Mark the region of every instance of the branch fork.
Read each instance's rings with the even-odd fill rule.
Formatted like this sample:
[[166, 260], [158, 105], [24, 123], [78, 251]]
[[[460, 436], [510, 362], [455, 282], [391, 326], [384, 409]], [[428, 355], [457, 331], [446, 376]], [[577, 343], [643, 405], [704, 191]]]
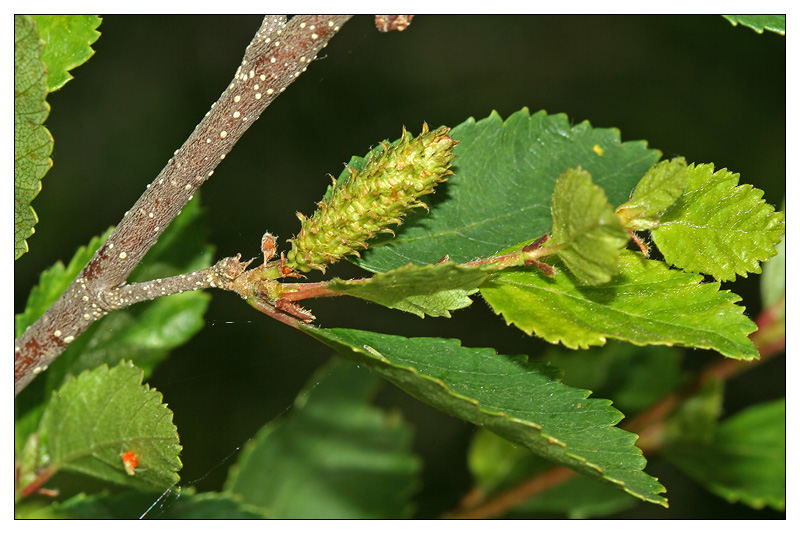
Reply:
[[[126, 280], [161, 234], [205, 181], [212, 176], [216, 167], [272, 101], [300, 76], [350, 16], [298, 15], [289, 20], [284, 16], [267, 16], [245, 51], [244, 57], [231, 82], [192, 133], [134, 205], [124, 216], [111, 235], [73, 282], [46, 313], [15, 340], [15, 396], [93, 323], [111, 311], [145, 300], [175, 292], [208, 287], [219, 287], [232, 282], [215, 268], [161, 280], [127, 285]], [[226, 268], [236, 269], [229, 259], [222, 260]]]

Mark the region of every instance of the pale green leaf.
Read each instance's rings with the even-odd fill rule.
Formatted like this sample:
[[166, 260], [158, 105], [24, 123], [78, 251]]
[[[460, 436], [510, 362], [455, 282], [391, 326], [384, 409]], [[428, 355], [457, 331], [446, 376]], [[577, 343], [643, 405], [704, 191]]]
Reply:
[[69, 71], [87, 61], [95, 53], [90, 46], [99, 38], [100, 33], [96, 31], [102, 20], [96, 15], [31, 15], [37, 24], [38, 35], [45, 43], [42, 59], [48, 70], [48, 85], [50, 93], [57, 90], [73, 78]]
[[684, 158], [676, 158], [663, 161], [651, 168], [638, 184], [630, 200], [619, 206], [616, 211], [625, 226], [634, 230], [642, 230], [654, 228], [659, 224], [657, 216], [668, 208], [683, 194], [688, 178], [687, 166]]
[[634, 446], [636, 436], [615, 426], [623, 415], [611, 406], [608, 400], [588, 398], [590, 392], [567, 386], [559, 382], [559, 370], [542, 363], [528, 362], [527, 357], [498, 355], [491, 349], [461, 347], [459, 340], [438, 338], [409, 338], [348, 329], [320, 329], [304, 325], [303, 330], [359, 364], [367, 367], [415, 397], [447, 413], [488, 429], [509, 440], [529, 448], [538, 455], [614, 486], [643, 500], [665, 505], [666, 501], [660, 494], [665, 490], [657, 481], [643, 472], [646, 462], [639, 449]]
[[619, 252], [629, 240], [602, 188], [592, 183], [592, 176], [587, 172], [579, 168], [567, 170], [556, 182], [552, 202], [553, 227], [552, 232], [552, 242], [562, 245], [557, 254], [572, 273], [582, 284], [591, 285], [607, 282], [616, 274]]
[[750, 272], [761, 273], [760, 263], [777, 254], [775, 248], [784, 232], [783, 214], [775, 211], [773, 207], [762, 200], [763, 192], [747, 184], [737, 186], [740, 176], [723, 169], [715, 173], [713, 163], [688, 167], [689, 179], [684, 194], [661, 216], [659, 226], [652, 231], [653, 239], [667, 262], [687, 271], [712, 275], [718, 280], [734, 280], [736, 275], [745, 276]]
[[[538, 237], [552, 228], [551, 199], [556, 179], [568, 169], [580, 167], [591, 173], [595, 183], [604, 189], [609, 201], [615, 206], [625, 201], [638, 181], [661, 156], [657, 150], [648, 149], [643, 141], [621, 143], [618, 129], [594, 128], [587, 122], [572, 125], [566, 115], [550, 115], [542, 111], [532, 115], [526, 108], [503, 119], [495, 112], [480, 121], [470, 119], [452, 129], [450, 135], [459, 142], [454, 151], [458, 157], [453, 160], [453, 175], [425, 200], [431, 209], [414, 211], [397, 230], [397, 238], [382, 237], [369, 242], [370, 246], [355, 263], [373, 272], [383, 272], [412, 263], [419, 265], [435, 263], [447, 254], [456, 264], [490, 256], [512, 244]], [[354, 158], [350, 164], [357, 168], [363, 158]]]
[[[54, 473], [63, 470], [73, 471], [118, 484], [144, 489], [166, 489], [179, 481], [177, 472], [182, 466], [178, 455], [181, 449], [176, 429], [172, 422], [172, 413], [162, 401], [162, 394], [142, 383], [143, 373], [129, 362], [122, 362], [111, 370], [104, 365], [67, 381], [58, 391], [51, 396], [39, 427], [40, 450], [39, 469]], [[130, 449], [138, 459], [138, 469], [133, 476], [126, 473], [121, 454]]]
[[337, 292], [372, 301], [387, 307], [413, 313], [419, 316], [450, 317], [450, 312], [471, 305], [472, 301], [469, 297], [487, 277], [487, 273], [479, 267], [469, 267], [447, 262], [435, 265], [420, 266], [408, 265], [385, 273], [377, 274], [367, 279], [346, 281], [339, 279], [333, 279], [327, 288]]
[[786, 413], [785, 398], [775, 401], [753, 406], [725, 420], [720, 426], [713, 442], [706, 445], [691, 442], [677, 443], [665, 449], [665, 455], [685, 472], [714, 493], [732, 502], [741, 502], [748, 506], [759, 509], [768, 506], [777, 510], [784, 510], [786, 498]]
[[569, 348], [586, 348], [592, 345], [603, 345], [608, 338], [626, 341], [639, 345], [651, 344], [678, 345], [715, 350], [726, 356], [739, 359], [754, 359], [759, 355], [747, 336], [757, 328], [743, 313], [744, 309], [733, 304], [741, 299], [737, 295], [719, 289], [719, 283], [703, 284], [701, 276], [669, 269], [663, 262], [643, 259], [638, 253], [623, 250], [619, 258], [620, 274], [607, 284], [589, 287], [580, 285], [564, 268], [554, 261], [556, 274], [548, 277], [534, 270], [512, 272], [508, 271], [495, 275], [481, 287], [481, 293], [497, 314], [502, 314], [508, 324], [512, 324], [529, 334], [535, 334], [552, 343], [561, 343]]
[[256, 507], [277, 518], [291, 519], [314, 518], [399, 518], [408, 516], [410, 497], [417, 484], [420, 466], [418, 461], [411, 453], [411, 430], [397, 414], [388, 414], [368, 404], [377, 386], [377, 377], [347, 362], [340, 362], [324, 367], [310, 380], [289, 414], [265, 426], [244, 448], [224, 487], [242, 502]]
[[734, 26], [741, 24], [752, 29], [758, 33], [763, 33], [764, 29], [777, 33], [781, 35], [785, 35], [786, 15], [752, 15], [722, 15]]
[[14, 20], [14, 236], [15, 261], [28, 251], [27, 238], [34, 234], [34, 226], [39, 220], [30, 204], [41, 189], [41, 180], [53, 164], [50, 157], [53, 147], [53, 140], [49, 131], [43, 126], [50, 110], [46, 97], [48, 92], [47, 81], [47, 69], [41, 58], [44, 43], [37, 34], [35, 24], [30, 17], [15, 15]]

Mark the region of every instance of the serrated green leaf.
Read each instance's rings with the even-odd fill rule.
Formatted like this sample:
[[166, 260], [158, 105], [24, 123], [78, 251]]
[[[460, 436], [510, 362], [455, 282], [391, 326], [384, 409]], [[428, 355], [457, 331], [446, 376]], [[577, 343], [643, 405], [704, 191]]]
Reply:
[[411, 454], [411, 431], [397, 414], [388, 414], [368, 404], [377, 384], [377, 377], [347, 362], [337, 362], [320, 370], [311, 380], [295, 402], [294, 409], [286, 416], [265, 426], [245, 447], [225, 485], [226, 491], [236, 495], [244, 503], [259, 507], [277, 518], [400, 518], [410, 514], [409, 501], [420, 471], [419, 461]]
[[390, 308], [402, 310], [419, 316], [450, 317], [450, 312], [471, 305], [472, 301], [469, 297], [489, 275], [479, 267], [469, 267], [446, 262], [437, 265], [417, 266], [411, 264], [385, 273], [381, 273], [367, 279], [346, 281], [336, 278], [330, 282], [328, 289], [359, 298], [369, 300]]
[[607, 284], [589, 287], [580, 285], [563, 266], [554, 261], [556, 274], [549, 277], [535, 271], [507, 271], [494, 276], [481, 287], [481, 293], [497, 314], [502, 314], [506, 321], [529, 334], [533, 333], [551, 343], [560, 343], [572, 349], [604, 344], [608, 338], [623, 340], [639, 345], [651, 344], [678, 345], [715, 350], [728, 357], [747, 360], [757, 358], [759, 354], [747, 336], [757, 328], [743, 313], [744, 309], [734, 304], [740, 297], [728, 291], [721, 291], [719, 283], [703, 284], [701, 276], [669, 269], [663, 262], [643, 259], [638, 253], [623, 250], [619, 259], [620, 274]]
[[30, 17], [15, 15], [14, 20], [14, 192], [14, 238], [15, 260], [28, 251], [28, 245], [26, 239], [34, 233], [34, 225], [39, 221], [31, 205], [32, 200], [36, 197], [41, 189], [41, 180], [52, 165], [50, 157], [53, 147], [53, 140], [49, 131], [43, 126], [50, 110], [46, 97], [48, 92], [47, 83], [47, 69], [41, 58], [44, 43], [37, 34], [35, 24]]
[[376, 239], [355, 263], [372, 272], [383, 272], [412, 263], [419, 265], [435, 263], [447, 254], [456, 264], [491, 256], [512, 244], [549, 232], [552, 226], [550, 206], [555, 181], [566, 169], [581, 167], [591, 173], [596, 184], [604, 189], [612, 206], [624, 202], [637, 182], [659, 158], [659, 151], [648, 149], [643, 141], [621, 143], [618, 129], [594, 129], [587, 121], [573, 126], [565, 115], [547, 115], [544, 111], [531, 115], [526, 108], [503, 120], [496, 112], [477, 122], [472, 118], [452, 129], [450, 136], [459, 141], [452, 169], [455, 173], [426, 202], [431, 208], [430, 213], [420, 210], [410, 214], [393, 239]]
[[523, 356], [514, 357], [498, 355], [491, 349], [461, 347], [459, 340], [436, 338], [409, 338], [348, 329], [321, 329], [303, 325], [304, 331], [359, 364], [367, 367], [417, 398], [447, 413], [488, 429], [509, 440], [527, 447], [543, 457], [610, 484], [641, 499], [664, 505], [666, 501], [660, 494], [665, 490], [657, 481], [643, 472], [646, 461], [634, 444], [636, 436], [614, 426], [623, 417], [607, 400], [587, 398], [590, 392], [570, 387], [559, 382], [558, 370], [545, 364], [530, 362]]
[[[129, 362], [122, 362], [111, 370], [104, 365], [67, 381], [50, 399], [41, 420], [39, 431], [40, 447], [39, 470], [54, 473], [63, 469], [119, 484], [142, 489], [166, 489], [179, 481], [177, 472], [182, 466], [178, 455], [181, 449], [176, 429], [172, 422], [172, 413], [162, 402], [162, 394], [142, 383], [143, 373]], [[128, 449], [138, 457], [138, 468], [133, 476], [127, 474], [120, 455]]]
[[594, 285], [607, 282], [616, 274], [619, 252], [629, 240], [602, 188], [592, 183], [591, 174], [579, 168], [567, 170], [556, 182], [552, 202], [553, 227], [552, 232], [552, 242], [563, 245], [556, 253], [572, 273], [583, 285]]
[[704, 446], [695, 442], [675, 444], [665, 449], [665, 455], [686, 473], [713, 492], [731, 502], [739, 502], [758, 509], [768, 506], [777, 510], [784, 510], [786, 497], [786, 422], [785, 399], [753, 406], [726, 420], [721, 424], [713, 442]]
[[758, 33], [762, 33], [765, 29], [785, 36], [785, 15], [722, 15], [734, 26], [741, 24], [752, 29]]
[[102, 20], [96, 15], [31, 15], [37, 24], [38, 35], [45, 43], [42, 59], [48, 70], [48, 86], [50, 92], [58, 90], [72, 78], [69, 71], [87, 61], [94, 53], [90, 45], [99, 39], [100, 33], [96, 31]]
[[618, 207], [616, 211], [623, 225], [633, 230], [639, 230], [652, 229], [658, 225], [658, 215], [670, 207], [683, 194], [688, 178], [687, 166], [683, 157], [662, 161], [650, 169], [637, 185], [631, 199]]
[[[521, 484], [535, 476], [552, 468], [553, 464], [534, 455], [527, 449], [516, 445], [484, 429], [479, 429], [475, 434], [468, 451], [468, 464], [477, 484], [489, 498], [501, 492]], [[524, 514], [564, 514], [571, 519], [581, 519], [605, 516], [631, 508], [642, 503], [638, 499], [588, 477], [574, 477], [554, 486], [520, 503], [512, 508], [511, 515]]]
[[135, 519], [144, 515], [144, 519], [267, 519], [259, 510], [239, 502], [233, 497], [223, 493], [207, 492], [195, 494], [190, 490], [175, 490], [175, 496], [141, 492], [130, 491], [114, 495], [104, 492], [92, 495], [79, 494], [68, 499], [17, 517], [28, 519]]
[[688, 167], [689, 178], [684, 194], [660, 218], [660, 226], [652, 231], [654, 241], [668, 263], [690, 272], [710, 274], [718, 280], [733, 280], [738, 275], [746, 277], [749, 272], [761, 273], [760, 263], [775, 255], [775, 248], [784, 232], [783, 214], [775, 211], [773, 207], [762, 200], [763, 192], [747, 184], [737, 186], [740, 176], [723, 169], [715, 173], [713, 163]]

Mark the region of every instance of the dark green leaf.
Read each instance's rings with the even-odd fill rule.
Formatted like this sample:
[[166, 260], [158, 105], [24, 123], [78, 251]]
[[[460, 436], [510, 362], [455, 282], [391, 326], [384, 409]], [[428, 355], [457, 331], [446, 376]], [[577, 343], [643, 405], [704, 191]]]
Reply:
[[278, 518], [399, 518], [410, 514], [409, 502], [411, 493], [415, 488], [420, 465], [410, 451], [411, 431], [397, 414], [388, 414], [368, 404], [377, 384], [377, 377], [349, 363], [340, 362], [324, 368], [313, 377], [306, 388], [297, 398], [293, 411], [286, 416], [265, 426], [244, 449], [226, 484], [226, 489], [246, 503], [257, 507]]
[[669, 264], [691, 272], [710, 274], [718, 280], [734, 280], [736, 275], [745, 276], [750, 272], [761, 273], [760, 263], [777, 254], [775, 248], [785, 231], [782, 214], [762, 200], [763, 192], [747, 184], [737, 186], [740, 176], [723, 169], [715, 173], [713, 163], [688, 167], [689, 179], [684, 194], [660, 218], [659, 226], [652, 231], [653, 239]]
[[30, 17], [15, 15], [14, 20], [14, 230], [15, 261], [29, 250], [26, 239], [34, 233], [34, 226], [38, 219], [30, 204], [41, 189], [41, 180], [53, 164], [50, 157], [53, 147], [53, 140], [49, 131], [43, 126], [50, 110], [46, 97], [48, 92], [47, 81], [47, 69], [41, 58], [44, 44], [37, 34], [35, 24]]
[[764, 29], [783, 35], [785, 35], [785, 15], [722, 15], [734, 26], [741, 24], [752, 29], [758, 33], [763, 33]]
[[579, 281], [585, 285], [594, 285], [607, 282], [617, 273], [619, 252], [625, 245], [629, 239], [606, 196], [602, 188], [592, 183], [591, 174], [580, 169], [568, 169], [556, 182], [552, 203], [553, 226], [552, 231], [552, 242], [564, 246], [556, 253]]
[[623, 417], [607, 400], [587, 398], [590, 392], [560, 384], [558, 370], [545, 364], [529, 362], [525, 356], [501, 356], [490, 349], [461, 347], [459, 340], [436, 338], [409, 338], [348, 329], [320, 329], [305, 325], [303, 330], [347, 357], [379, 374], [415, 397], [445, 412], [488, 429], [509, 440], [529, 448], [538, 455], [615, 486], [643, 500], [665, 505], [666, 499], [659, 495], [665, 489], [642, 471], [646, 463], [639, 449], [634, 446], [636, 436], [614, 426]]
[[99, 38], [100, 33], [95, 30], [101, 24], [101, 19], [94, 15], [32, 15], [37, 24], [38, 35], [45, 43], [42, 59], [48, 70], [48, 85], [50, 93], [57, 90], [73, 78], [68, 71], [87, 61], [94, 53], [90, 46]]
[[[179, 480], [177, 472], [182, 466], [178, 455], [181, 449], [176, 429], [172, 422], [172, 413], [162, 402], [162, 394], [141, 383], [144, 374], [129, 362], [122, 362], [111, 370], [104, 365], [67, 381], [50, 399], [41, 420], [39, 431], [39, 469], [55, 473], [62, 469], [85, 474], [99, 479], [143, 489], [164, 489], [173, 485]], [[130, 450], [138, 459], [138, 469], [133, 476], [126, 473], [121, 454]]]
[[111, 495], [107, 492], [90, 496], [79, 494], [63, 502], [54, 504], [17, 517], [29, 519], [139, 519], [144, 513], [144, 519], [265, 519], [264, 515], [252, 508], [223, 493], [208, 492], [196, 494], [189, 490], [180, 491], [176, 490], [165, 495], [154, 493], [135, 492], [131, 491], [116, 495]]
[[344, 294], [372, 301], [387, 307], [401, 310], [421, 316], [450, 317], [450, 312], [471, 305], [472, 301], [468, 295], [473, 294], [487, 277], [487, 273], [479, 267], [469, 267], [448, 262], [435, 265], [418, 266], [410, 265], [379, 274], [368, 279], [347, 281], [339, 279], [333, 279], [327, 288]]
[[553, 225], [550, 207], [555, 180], [568, 169], [580, 167], [590, 172], [596, 184], [604, 189], [612, 206], [624, 202], [638, 181], [659, 158], [660, 152], [647, 148], [643, 141], [621, 143], [619, 132], [614, 129], [594, 129], [588, 122], [572, 125], [567, 117], [539, 112], [532, 115], [524, 108], [503, 121], [497, 113], [477, 122], [473, 118], [452, 129], [450, 135], [461, 143], [454, 150], [458, 157], [453, 162], [454, 175], [425, 201], [431, 208], [430, 213], [418, 210], [408, 217], [394, 239], [376, 239], [356, 263], [372, 272], [383, 272], [412, 263], [419, 265], [435, 263], [447, 254], [456, 264], [490, 256], [512, 244], [548, 233]]
[[728, 419], [721, 424], [713, 443], [703, 446], [695, 442], [675, 444], [664, 451], [667, 457], [693, 478], [716, 494], [732, 502], [739, 502], [758, 509], [768, 506], [777, 510], [785, 510], [786, 490], [786, 421], [785, 398], [777, 401], [756, 405]]
[[[554, 467], [551, 463], [536, 456], [527, 449], [519, 447], [492, 433], [481, 429], [475, 435], [468, 452], [468, 464], [477, 484], [489, 498], [518, 486]], [[571, 519], [580, 519], [606, 516], [635, 506], [642, 501], [588, 477], [573, 477], [556, 485], [513, 507], [510, 514], [564, 514]]]
[[670, 269], [663, 262], [643, 259], [639, 253], [623, 251], [620, 255], [620, 274], [607, 284], [589, 287], [580, 285], [563, 267], [555, 263], [556, 274], [548, 277], [534, 270], [499, 273], [481, 287], [481, 294], [497, 313], [529, 335], [533, 333], [552, 343], [561, 343], [570, 348], [586, 348], [592, 345], [603, 345], [609, 337], [641, 345], [649, 344], [678, 345], [716, 350], [725, 356], [741, 359], [755, 359], [759, 354], [747, 336], [757, 328], [743, 313], [744, 309], [733, 304], [742, 299], [729, 291], [721, 291], [718, 283], [702, 284], [702, 277]]

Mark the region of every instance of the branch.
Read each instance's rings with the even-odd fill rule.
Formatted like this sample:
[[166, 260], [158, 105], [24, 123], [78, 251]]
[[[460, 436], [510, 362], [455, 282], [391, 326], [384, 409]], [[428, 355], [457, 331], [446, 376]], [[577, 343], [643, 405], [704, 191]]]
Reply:
[[245, 52], [244, 58], [232, 81], [196, 128], [117, 226], [111, 235], [73, 282], [46, 313], [33, 324], [15, 342], [15, 396], [93, 323], [111, 311], [129, 305], [120, 289], [135, 290], [142, 296], [143, 285], [124, 286], [126, 279], [166, 228], [205, 181], [213, 175], [214, 170], [253, 122], [257, 120], [265, 108], [298, 77], [350, 16], [299, 15], [287, 22], [285, 16], [267, 16]]

